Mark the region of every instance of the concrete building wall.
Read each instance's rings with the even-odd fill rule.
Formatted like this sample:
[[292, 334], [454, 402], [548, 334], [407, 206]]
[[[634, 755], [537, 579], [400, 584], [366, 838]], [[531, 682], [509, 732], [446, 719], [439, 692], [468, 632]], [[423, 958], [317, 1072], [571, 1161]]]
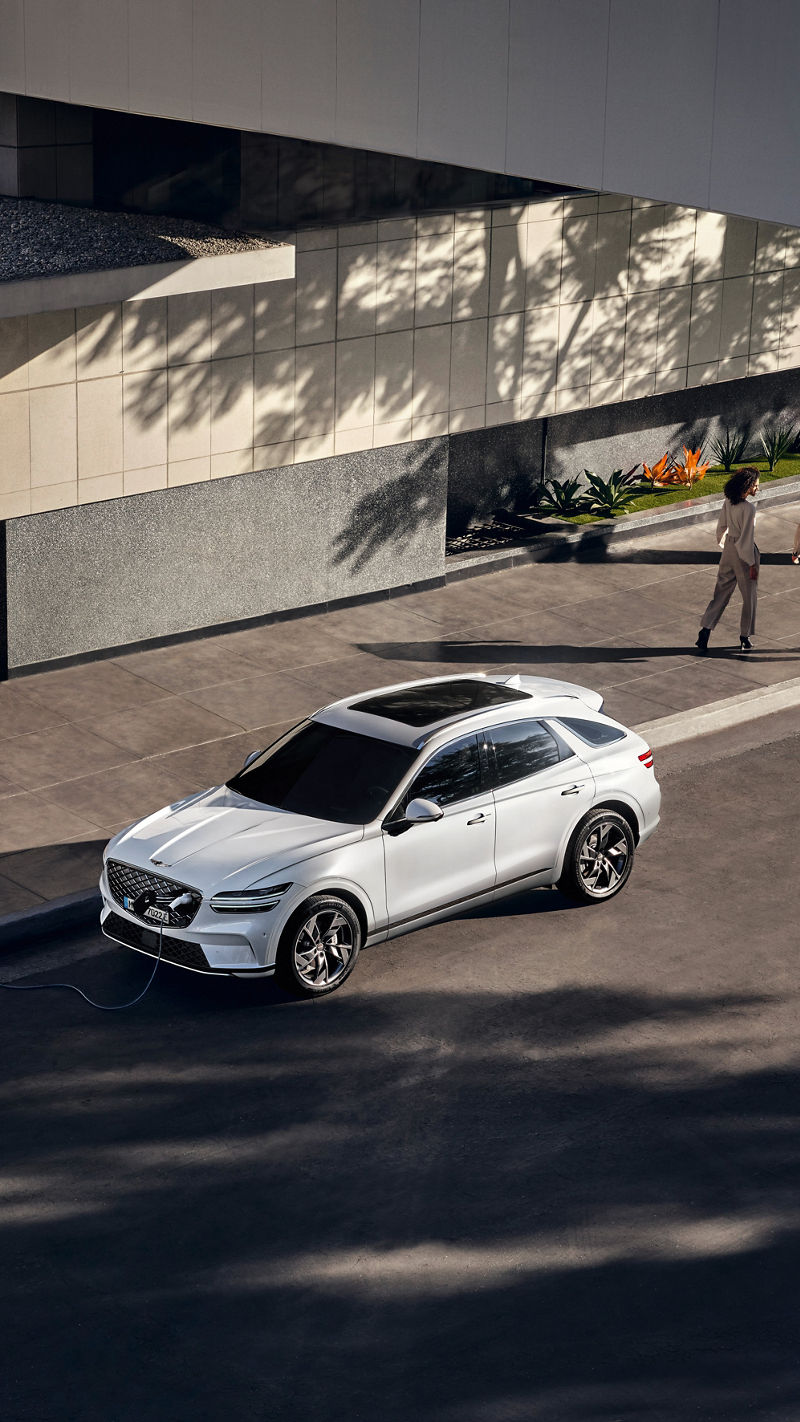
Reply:
[[215, 627], [441, 581], [446, 572], [445, 535], [457, 535], [474, 522], [491, 523], [495, 508], [526, 510], [540, 478], [546, 428], [548, 471], [574, 474], [586, 466], [606, 474], [687, 443], [703, 445], [725, 423], [757, 429], [767, 416], [796, 420], [800, 411], [800, 374], [796, 369], [558, 415], [334, 457], [202, 484], [154, 490], [134, 497], [65, 508], [5, 523], [7, 659], [12, 674], [43, 663]]
[[8, 663], [11, 669], [102, 649], [369, 594], [390, 587], [442, 578], [447, 488], [447, 439], [341, 456], [335, 460], [334, 498], [328, 461], [254, 473], [235, 480], [157, 490], [129, 500], [103, 501], [89, 507], [61, 509], [7, 523], [7, 569]]
[[0, 90], [354, 146], [591, 188], [633, 191], [663, 200], [800, 225], [800, 93], [796, 81], [800, 15], [796, 0], [504, 0], [168, 0], [5, 0], [0, 11]]
[[506, 424], [800, 366], [800, 234], [795, 229], [607, 194], [496, 209], [362, 224], [297, 234], [294, 279], [11, 317], [0, 321], [0, 518], [15, 518], [66, 507]]

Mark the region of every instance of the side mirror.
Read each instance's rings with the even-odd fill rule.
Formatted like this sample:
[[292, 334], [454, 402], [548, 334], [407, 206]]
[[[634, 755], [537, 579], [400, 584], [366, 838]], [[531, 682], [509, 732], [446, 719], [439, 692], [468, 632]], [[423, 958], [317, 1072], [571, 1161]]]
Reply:
[[440, 806], [432, 801], [421, 798], [414, 798], [406, 808], [404, 819], [411, 824], [417, 824], [436, 821], [443, 817], [444, 812]]
[[253, 750], [246, 758], [242, 766], [242, 771], [247, 769], [263, 752], [260, 750]]

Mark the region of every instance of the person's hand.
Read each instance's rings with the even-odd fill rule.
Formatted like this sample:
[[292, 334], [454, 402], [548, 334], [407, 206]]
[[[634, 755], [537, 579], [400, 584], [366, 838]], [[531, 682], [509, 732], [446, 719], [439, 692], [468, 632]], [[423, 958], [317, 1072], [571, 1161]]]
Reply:
[[750, 566], [749, 571], [750, 579], [754, 581], [758, 580], [758, 565], [754, 564]]

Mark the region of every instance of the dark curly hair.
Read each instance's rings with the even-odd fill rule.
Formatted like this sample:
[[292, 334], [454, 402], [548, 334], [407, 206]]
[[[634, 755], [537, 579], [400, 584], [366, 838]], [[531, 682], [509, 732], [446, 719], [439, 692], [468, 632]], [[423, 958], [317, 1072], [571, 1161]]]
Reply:
[[743, 501], [753, 486], [760, 478], [760, 473], [754, 466], [746, 466], [731, 474], [724, 487], [724, 494], [731, 504], [736, 504]]

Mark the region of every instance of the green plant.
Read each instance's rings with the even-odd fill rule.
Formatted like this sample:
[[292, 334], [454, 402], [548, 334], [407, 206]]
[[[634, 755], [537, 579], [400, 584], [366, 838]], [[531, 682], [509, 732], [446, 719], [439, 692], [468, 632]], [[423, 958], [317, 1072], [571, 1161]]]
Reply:
[[586, 501], [578, 477], [562, 481], [555, 479], [548, 481], [538, 502], [538, 509], [546, 513], [551, 513], [563, 516], [570, 516], [585, 511]]
[[590, 512], [607, 517], [613, 517], [617, 514], [625, 512], [630, 504], [639, 496], [639, 491], [631, 487], [621, 470], [615, 471], [607, 481], [588, 470], [584, 470], [588, 487], [588, 507]]
[[724, 437], [718, 437], [711, 440], [711, 451], [716, 463], [722, 466], [725, 472], [729, 473], [734, 465], [743, 462], [749, 438], [748, 431], [737, 428], [732, 432], [726, 424]]
[[775, 422], [761, 431], [759, 438], [768, 466], [769, 472], [773, 472], [778, 462], [789, 454], [793, 449], [798, 428], [792, 423]]
[[612, 478], [619, 476], [623, 485], [632, 487], [641, 485], [642, 481], [642, 476], [635, 478], [636, 473], [640, 466], [638, 463], [623, 475], [621, 469], [613, 472]]

